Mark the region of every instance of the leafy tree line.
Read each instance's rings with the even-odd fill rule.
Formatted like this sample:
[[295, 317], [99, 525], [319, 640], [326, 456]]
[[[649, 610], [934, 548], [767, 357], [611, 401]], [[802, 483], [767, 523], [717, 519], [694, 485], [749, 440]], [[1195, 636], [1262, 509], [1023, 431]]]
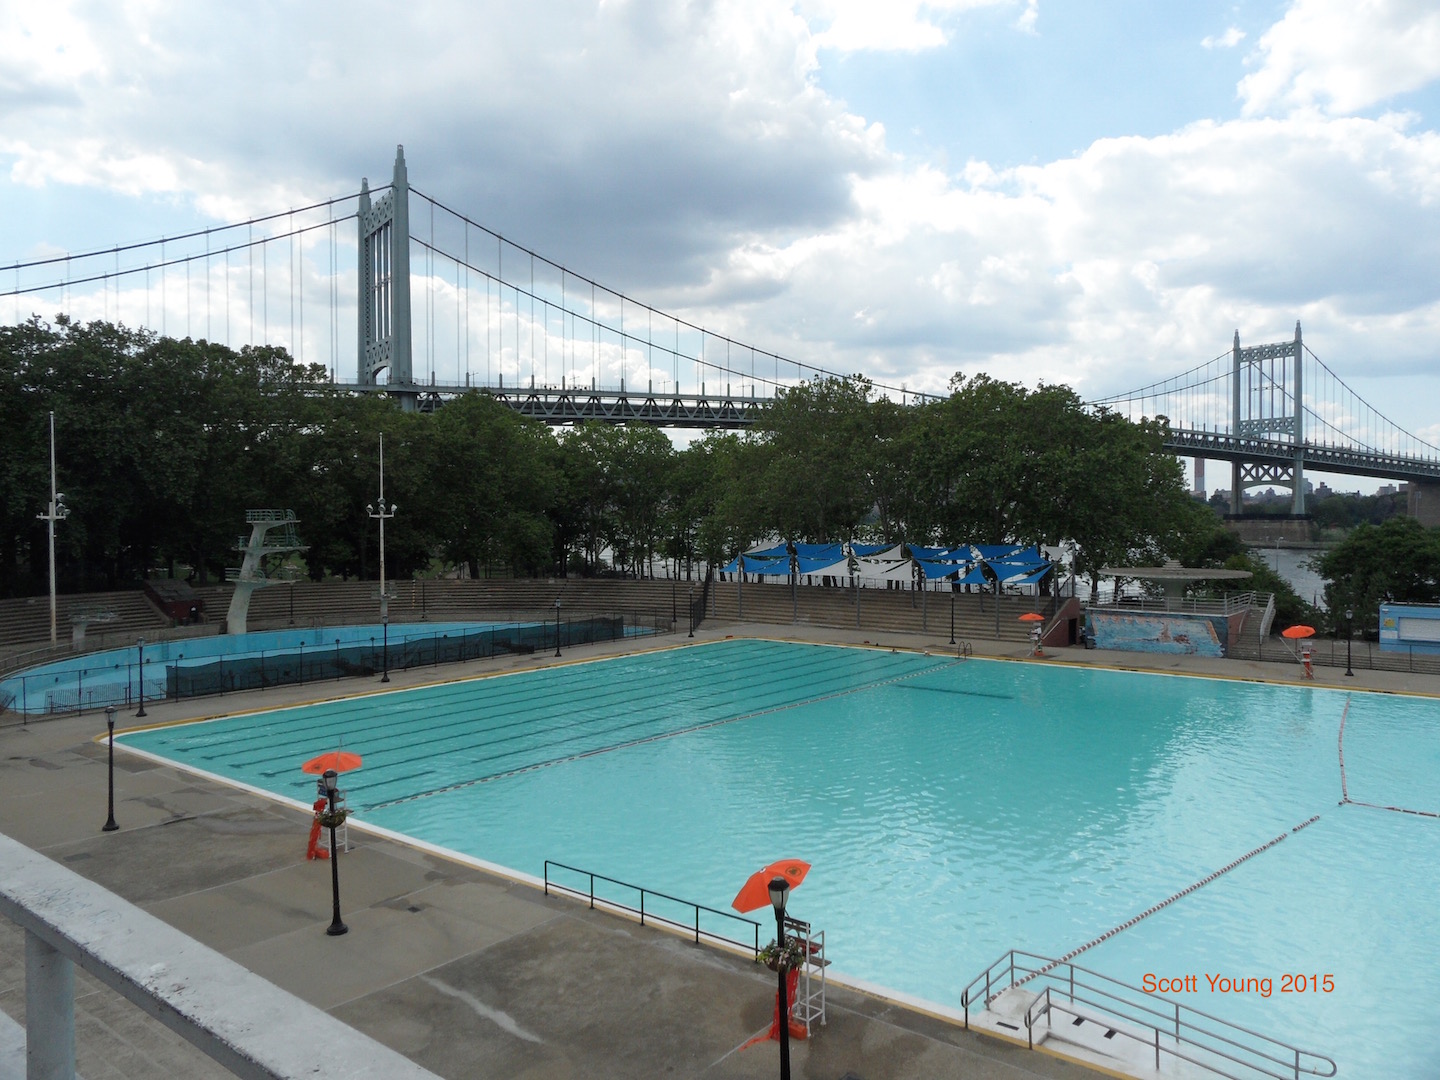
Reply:
[[1185, 494], [1180, 463], [1162, 450], [1163, 421], [1134, 424], [1113, 414], [1088, 410], [1067, 386], [1026, 388], [981, 376], [953, 381], [949, 397], [917, 407], [877, 399], [864, 378], [817, 380], [781, 393], [751, 433], [709, 433], [681, 451], [658, 429], [587, 424], [554, 432], [475, 392], [430, 414], [405, 413], [383, 395], [357, 395], [332, 388], [323, 367], [296, 365], [284, 351], [174, 339], [100, 322], [77, 324], [59, 318], [0, 329], [0, 595], [31, 594], [45, 589], [45, 523], [37, 519], [48, 497], [47, 412], [55, 412], [60, 483], [72, 515], [56, 529], [61, 588], [87, 590], [122, 587], [174, 566], [189, 567], [200, 582], [216, 580], [239, 559], [234, 549], [247, 507], [295, 508], [311, 577], [375, 577], [377, 531], [365, 508], [377, 498], [377, 435], [386, 436], [386, 497], [400, 506], [387, 528], [387, 573], [395, 577], [465, 567], [471, 575], [611, 571], [646, 576], [660, 559], [692, 571], [763, 539], [1072, 543], [1083, 575], [1106, 565], [1153, 561], [1181, 552], [1209, 512]]

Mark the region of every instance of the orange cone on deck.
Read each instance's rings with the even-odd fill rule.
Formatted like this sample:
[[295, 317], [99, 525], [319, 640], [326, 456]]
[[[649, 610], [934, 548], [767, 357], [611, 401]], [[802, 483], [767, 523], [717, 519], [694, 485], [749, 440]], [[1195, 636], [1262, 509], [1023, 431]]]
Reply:
[[732, 908], [744, 913], [770, 905], [769, 885], [774, 877], [783, 877], [792, 890], [800, 885], [811, 867], [809, 863], [796, 859], [781, 859], [771, 864], [751, 875], [732, 902]]
[[329, 769], [341, 773], [359, 768], [362, 764], [361, 756], [352, 752], [338, 750], [319, 755], [303, 763], [300, 769], [307, 774], [322, 775]]

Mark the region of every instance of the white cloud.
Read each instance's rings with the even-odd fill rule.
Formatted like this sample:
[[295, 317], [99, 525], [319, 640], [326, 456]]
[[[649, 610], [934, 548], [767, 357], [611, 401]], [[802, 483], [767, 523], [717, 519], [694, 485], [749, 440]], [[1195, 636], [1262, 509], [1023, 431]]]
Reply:
[[[945, 24], [957, 13], [978, 8], [1013, 6], [1019, 0], [805, 0], [800, 8], [813, 22], [824, 27], [814, 37], [816, 49], [833, 49], [840, 52], [875, 51], [919, 51], [943, 46], [950, 38]], [[1025, 0], [1025, 7], [1016, 24], [1021, 30], [1032, 30], [1038, 14], [1038, 0]]]
[[1282, 19], [1263, 34], [1259, 41], [1260, 67], [1240, 81], [1239, 90], [1247, 115], [1294, 109], [1319, 108], [1332, 115], [1352, 114], [1402, 93], [1419, 89], [1440, 76], [1440, 9], [1430, 0], [1295, 0]]
[[1219, 36], [1207, 36], [1201, 40], [1201, 46], [1207, 49], [1224, 48], [1232, 48], [1240, 43], [1246, 36], [1245, 32], [1233, 26], [1226, 30], [1224, 34]]

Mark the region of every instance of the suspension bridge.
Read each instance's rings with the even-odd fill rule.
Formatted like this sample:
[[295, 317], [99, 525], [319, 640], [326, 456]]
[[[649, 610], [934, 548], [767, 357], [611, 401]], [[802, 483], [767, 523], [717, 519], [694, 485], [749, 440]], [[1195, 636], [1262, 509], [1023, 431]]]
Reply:
[[[653, 307], [544, 257], [411, 186], [402, 148], [398, 149], [390, 183], [260, 217], [157, 239], [25, 260], [1, 267], [0, 318], [58, 309], [81, 321], [99, 319], [227, 344], [283, 346], [297, 362], [321, 365], [337, 387], [393, 395], [408, 409], [433, 409], [447, 398], [480, 389], [529, 417], [557, 425], [591, 420], [695, 428], [745, 428], [778, 391], [834, 372], [733, 338]], [[1239, 514], [1245, 487], [1268, 484], [1292, 487], [1294, 513], [1305, 513], [1305, 470], [1399, 479], [1440, 506], [1440, 449], [1406, 431], [1371, 407], [1304, 344], [1298, 322], [1292, 340], [1243, 348], [1237, 332], [1231, 349], [1204, 364], [1146, 387], [1089, 403], [1131, 417], [1168, 418], [1167, 448], [1181, 456], [1230, 461], [1232, 511]], [[876, 382], [876, 391], [906, 403], [934, 400], [923, 392]]]

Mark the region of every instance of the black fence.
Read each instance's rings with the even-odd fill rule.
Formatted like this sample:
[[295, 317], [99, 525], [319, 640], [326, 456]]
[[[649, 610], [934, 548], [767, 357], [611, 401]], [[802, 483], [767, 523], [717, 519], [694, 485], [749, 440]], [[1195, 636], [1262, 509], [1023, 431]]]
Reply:
[[12, 709], [23, 717], [79, 712], [111, 705], [122, 707], [137, 705], [142, 695], [146, 703], [376, 675], [389, 670], [401, 670], [511, 655], [559, 653], [576, 646], [668, 632], [673, 628], [668, 616], [629, 613], [582, 616], [468, 631], [451, 631], [391, 641], [383, 631], [364, 642], [338, 640], [332, 645], [313, 645], [283, 650], [217, 656], [207, 662], [146, 660], [143, 669], [135, 662], [117, 662], [53, 674], [13, 677], [8, 681], [15, 691], [0, 694], [0, 710]]

